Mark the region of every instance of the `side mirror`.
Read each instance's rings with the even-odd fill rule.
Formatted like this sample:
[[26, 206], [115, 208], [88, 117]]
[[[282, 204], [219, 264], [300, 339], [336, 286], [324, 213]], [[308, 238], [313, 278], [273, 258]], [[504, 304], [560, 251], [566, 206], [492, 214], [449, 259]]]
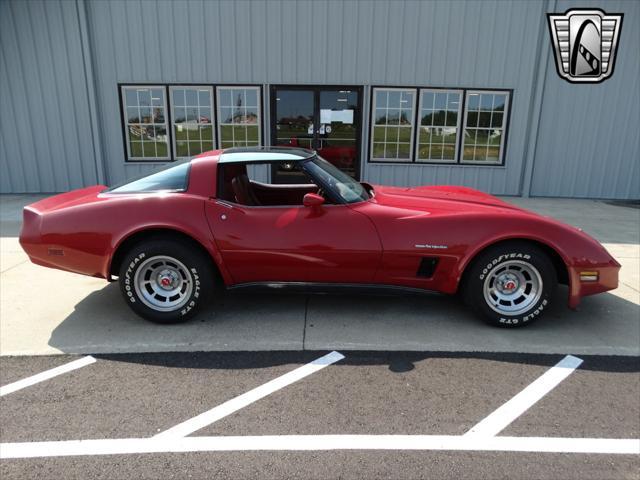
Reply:
[[325, 202], [325, 199], [321, 196], [317, 194], [313, 193], [308, 193], [304, 195], [303, 200], [303, 205], [306, 207], [317, 207], [321, 205]]

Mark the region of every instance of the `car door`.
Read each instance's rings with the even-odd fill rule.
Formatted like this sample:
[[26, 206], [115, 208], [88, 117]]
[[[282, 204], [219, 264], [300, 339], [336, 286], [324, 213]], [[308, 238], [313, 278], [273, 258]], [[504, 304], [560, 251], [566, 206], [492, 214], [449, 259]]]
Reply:
[[318, 207], [292, 206], [246, 206], [212, 198], [207, 202], [206, 213], [212, 232], [226, 267], [236, 284], [252, 282], [310, 282], [365, 283], [371, 282], [381, 259], [382, 247], [377, 231], [368, 217], [346, 205], [323, 205]]

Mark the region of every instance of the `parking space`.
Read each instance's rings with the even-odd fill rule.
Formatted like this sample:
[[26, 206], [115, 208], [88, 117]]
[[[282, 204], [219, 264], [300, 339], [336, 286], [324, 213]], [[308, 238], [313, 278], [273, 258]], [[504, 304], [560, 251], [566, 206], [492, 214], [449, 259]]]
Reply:
[[[562, 478], [633, 478], [640, 467], [640, 361], [635, 357], [581, 356], [515, 354], [359, 351], [346, 353], [308, 352], [238, 352], [127, 354], [96, 356], [97, 361], [0, 397], [0, 449], [2, 478], [23, 478], [26, 472], [77, 478], [94, 471], [96, 478], [155, 477], [163, 464], [165, 479], [188, 471], [196, 478], [217, 474], [254, 477], [281, 476], [292, 478], [335, 476], [360, 477], [365, 473], [394, 478], [424, 477], [426, 472], [459, 477], [555, 478], [562, 471]], [[78, 361], [77, 357], [0, 358], [3, 380], [58, 365]]]

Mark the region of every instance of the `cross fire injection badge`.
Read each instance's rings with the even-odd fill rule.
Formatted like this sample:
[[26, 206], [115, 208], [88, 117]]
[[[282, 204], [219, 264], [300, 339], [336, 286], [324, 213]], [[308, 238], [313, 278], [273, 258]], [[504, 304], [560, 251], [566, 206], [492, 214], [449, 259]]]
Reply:
[[608, 14], [598, 9], [571, 9], [562, 14], [547, 14], [549, 28], [554, 49], [557, 71], [559, 76], [572, 83], [599, 83], [610, 77], [613, 73], [617, 48], [623, 17], [622, 13]]

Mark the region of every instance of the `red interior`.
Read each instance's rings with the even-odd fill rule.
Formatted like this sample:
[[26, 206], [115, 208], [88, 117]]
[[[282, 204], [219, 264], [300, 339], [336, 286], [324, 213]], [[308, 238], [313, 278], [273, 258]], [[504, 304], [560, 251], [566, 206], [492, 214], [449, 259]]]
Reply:
[[[250, 197], [257, 198], [257, 206], [302, 205], [304, 195], [308, 193], [317, 193], [318, 187], [314, 184], [288, 184], [278, 185], [261, 183], [250, 179], [249, 184], [252, 194]], [[238, 181], [235, 186], [233, 180], [247, 174], [246, 164], [229, 164], [220, 167], [220, 174], [222, 178], [221, 187], [219, 194], [219, 198], [235, 203], [242, 204], [249, 204], [246, 200], [247, 194], [239, 191]]]

